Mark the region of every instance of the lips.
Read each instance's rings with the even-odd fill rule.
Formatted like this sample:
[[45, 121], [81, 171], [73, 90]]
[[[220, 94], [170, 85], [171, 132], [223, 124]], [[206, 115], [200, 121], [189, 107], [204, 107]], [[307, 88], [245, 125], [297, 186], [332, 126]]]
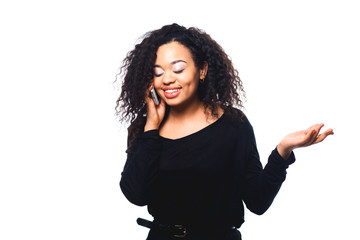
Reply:
[[163, 91], [166, 98], [174, 98], [180, 94], [181, 90], [181, 88], [176, 88], [166, 87], [162, 89], [164, 90]]

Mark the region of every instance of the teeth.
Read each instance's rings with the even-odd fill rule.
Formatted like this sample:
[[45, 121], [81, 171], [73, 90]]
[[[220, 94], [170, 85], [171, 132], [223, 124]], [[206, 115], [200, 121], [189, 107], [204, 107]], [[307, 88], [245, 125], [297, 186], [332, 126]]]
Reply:
[[166, 93], [171, 93], [179, 91], [179, 89], [174, 89], [170, 90], [165, 90]]

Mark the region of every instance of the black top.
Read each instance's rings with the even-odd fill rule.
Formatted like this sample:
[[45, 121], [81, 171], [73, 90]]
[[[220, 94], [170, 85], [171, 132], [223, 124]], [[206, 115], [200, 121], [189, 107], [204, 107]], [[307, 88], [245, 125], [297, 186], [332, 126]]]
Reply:
[[135, 149], [129, 152], [120, 183], [121, 189], [129, 201], [140, 206], [148, 205], [148, 212], [158, 221], [173, 224], [181, 224], [188, 227], [199, 228], [227, 228], [231, 226], [239, 227], [244, 221], [244, 214], [243, 201], [249, 210], [257, 214], [263, 214], [271, 204], [285, 179], [287, 167], [296, 160], [293, 153], [286, 161], [280, 156], [276, 149], [272, 151], [264, 170], [260, 162], [252, 127], [245, 115], [241, 123], [235, 124], [225, 112], [217, 121], [199, 131], [184, 137], [174, 140], [161, 137], [158, 130], [153, 130], [142, 133], [138, 136]]

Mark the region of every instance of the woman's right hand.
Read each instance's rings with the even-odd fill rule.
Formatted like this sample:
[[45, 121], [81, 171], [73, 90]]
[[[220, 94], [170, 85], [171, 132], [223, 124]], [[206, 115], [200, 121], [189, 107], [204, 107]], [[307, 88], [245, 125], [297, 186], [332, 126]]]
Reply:
[[144, 132], [151, 130], [159, 129], [160, 125], [164, 118], [165, 114], [165, 109], [166, 109], [164, 101], [160, 98], [159, 97], [160, 102], [159, 105], [155, 105], [154, 101], [153, 100], [150, 96], [150, 90], [152, 89], [153, 85], [152, 83], [150, 87], [146, 92], [145, 99], [145, 100], [147, 104], [147, 120], [144, 128]]

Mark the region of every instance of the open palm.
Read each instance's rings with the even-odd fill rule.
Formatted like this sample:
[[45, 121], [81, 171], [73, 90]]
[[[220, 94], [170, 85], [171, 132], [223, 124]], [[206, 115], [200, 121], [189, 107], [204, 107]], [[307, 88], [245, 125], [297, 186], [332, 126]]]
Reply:
[[297, 148], [310, 146], [311, 145], [322, 142], [327, 136], [335, 134], [334, 133], [332, 129], [328, 129], [322, 133], [320, 135], [320, 131], [324, 124], [316, 124], [312, 126], [305, 130], [294, 132], [289, 134], [285, 136], [278, 146], [278, 150], [280, 154], [281, 155], [286, 158], [290, 153], [293, 150]]

